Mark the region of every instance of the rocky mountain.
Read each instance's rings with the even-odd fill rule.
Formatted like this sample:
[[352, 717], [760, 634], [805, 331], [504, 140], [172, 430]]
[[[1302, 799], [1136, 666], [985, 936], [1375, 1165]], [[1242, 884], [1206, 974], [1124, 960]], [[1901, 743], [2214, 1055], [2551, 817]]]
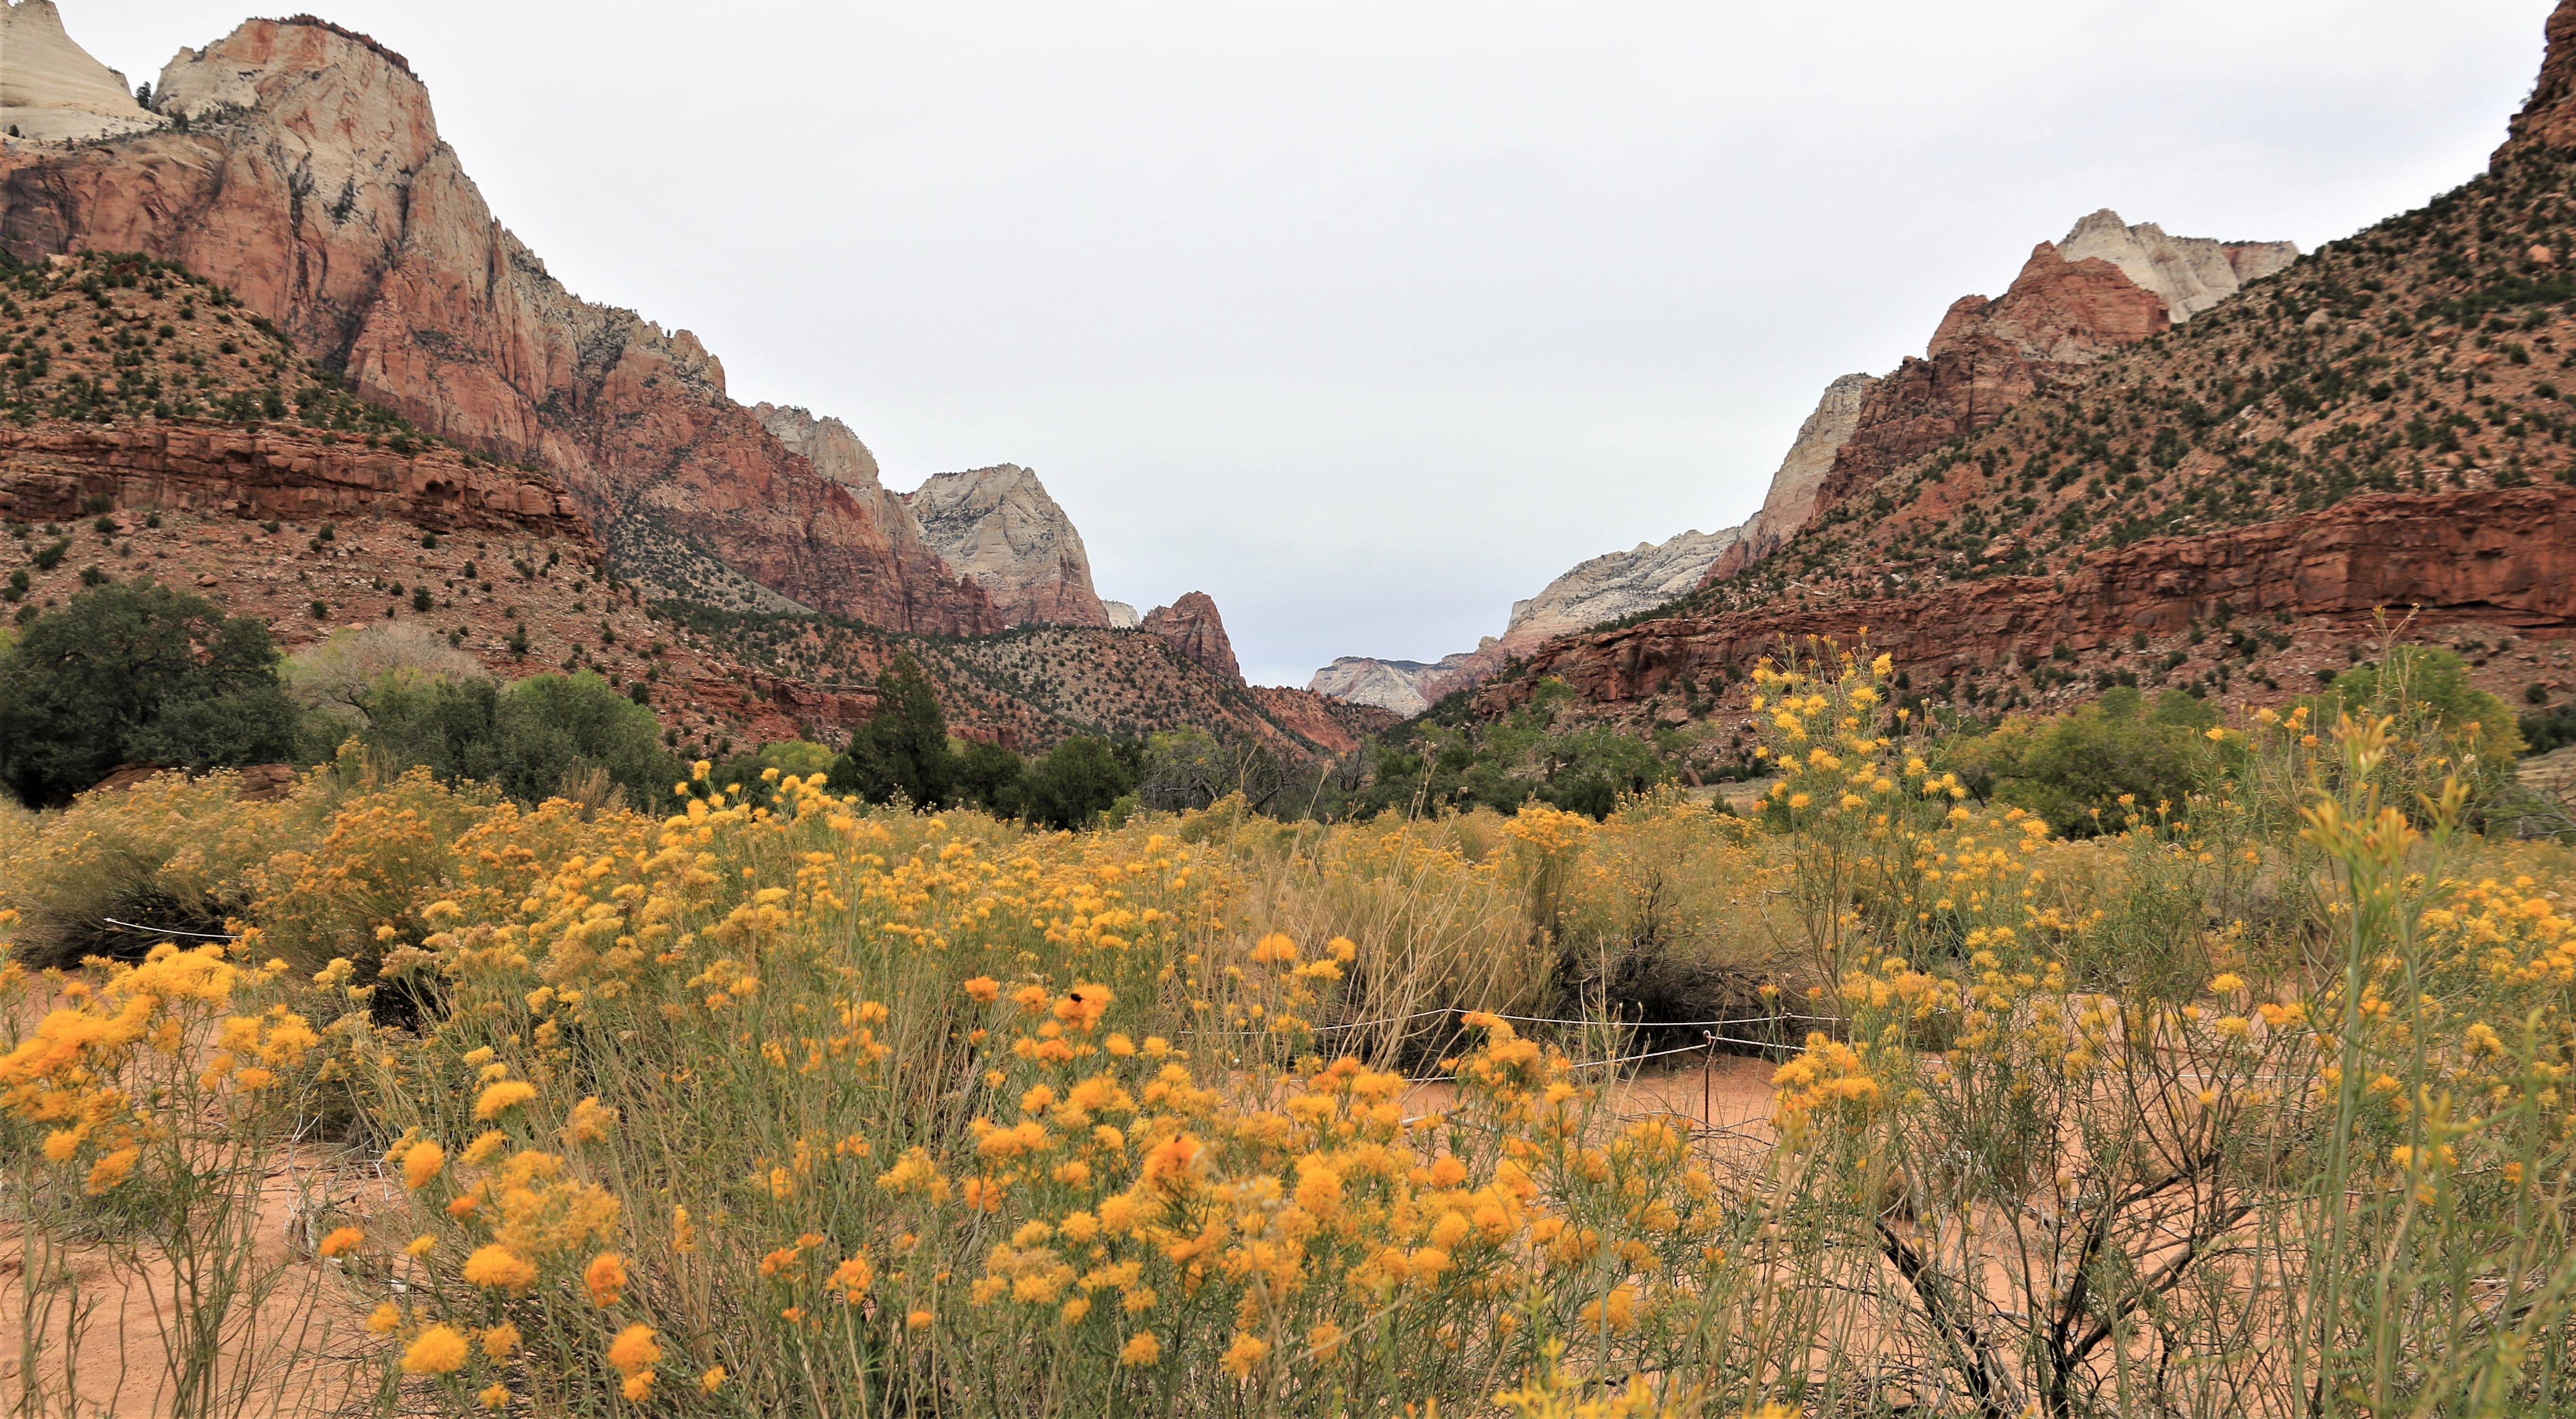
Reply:
[[[726, 394], [722, 365], [692, 336], [574, 296], [498, 221], [437, 131], [427, 89], [399, 56], [371, 39], [312, 18], [250, 21], [204, 50], [182, 50], [158, 77], [149, 126], [72, 149], [0, 137], [0, 249], [22, 261], [75, 250], [136, 250], [179, 261], [230, 289], [363, 395], [460, 447], [549, 469], [571, 492], [623, 573], [672, 594], [738, 605], [809, 606], [904, 630], [973, 634], [1001, 624], [980, 591], [907, 552], [905, 523], [817, 470]], [[12, 29], [44, 19], [27, 0], [12, 9]]]
[[2130, 226], [2106, 208], [2080, 220], [2062, 243], [2039, 243], [2003, 297], [1964, 296], [1947, 310], [1922, 358], [1907, 358], [1887, 377], [1847, 374], [1829, 383], [1770, 480], [1763, 506], [1741, 526], [1706, 534], [1693, 532], [1585, 561], [1515, 607], [1499, 646], [1444, 658], [1437, 672], [1406, 668], [1419, 662], [1367, 662], [1345, 657], [1309, 684], [1345, 686], [1371, 703], [1398, 710], [1470, 686], [1551, 638], [1643, 614], [1764, 561], [1827, 507], [1937, 445], [1983, 426], [2030, 392], [2225, 301], [2251, 282], [2279, 271], [2297, 258], [2295, 245], [2281, 242], [2233, 243], [2170, 236], [2153, 224]]
[[392, 635], [460, 654], [505, 677], [558, 668], [594, 670], [653, 706], [688, 750], [855, 724], [874, 704], [862, 688], [835, 697], [743, 666], [716, 647], [687, 646], [649, 615], [638, 587], [618, 582], [570, 492], [545, 474], [457, 448], [346, 392], [275, 326], [183, 268], [131, 255], [88, 254], [0, 272], [0, 334], [8, 337], [5, 373], [0, 375], [1, 600], [28, 618], [98, 580], [150, 579], [195, 592], [235, 614], [261, 616], [290, 651], [329, 637]]
[[1138, 629], [1141, 625], [1141, 614], [1130, 604], [1117, 601], [1103, 601], [1102, 605], [1109, 627], [1116, 629]]
[[1831, 381], [1800, 429], [1768, 485], [1764, 503], [1744, 525], [1734, 544], [1721, 550], [1710, 566], [1749, 564], [1764, 557], [1812, 518], [1820, 489], [1843, 445], [1850, 439], [1869, 397], [1881, 382], [1876, 376], [1853, 372]]
[[1475, 686], [1510, 660], [1551, 638], [1654, 609], [1698, 587], [1713, 568], [1728, 569], [1759, 558], [1812, 515], [1816, 490], [1855, 425], [1863, 402], [1878, 380], [1856, 373], [1831, 381], [1771, 479], [1765, 503], [1744, 525], [1710, 534], [1688, 531], [1660, 544], [1648, 543], [1588, 560], [1551, 581], [1537, 596], [1515, 602], [1503, 637], [1484, 637], [1475, 651], [1451, 653], [1435, 663], [1342, 656], [1310, 678], [1308, 689], [1351, 703], [1377, 706], [1410, 718], [1448, 694]]
[[1668, 602], [1696, 587], [1709, 566], [1740, 538], [1740, 529], [1729, 528], [1710, 535], [1690, 530], [1659, 544], [1639, 543], [1635, 548], [1586, 560], [1553, 580], [1534, 597], [1515, 602], [1502, 641], [1528, 643], [1614, 619]]
[[1093, 585], [1087, 553], [1078, 530], [1031, 470], [1006, 463], [994, 467], [936, 475], [901, 499], [929, 544], [955, 573], [974, 579], [1006, 625], [1053, 624], [1105, 627], [1113, 624]]
[[1141, 630], [1169, 641], [1185, 658], [1211, 672], [1241, 683], [1242, 676], [1214, 600], [1201, 591], [1191, 591], [1169, 605], [1155, 607], [1142, 618]]
[[2053, 243], [2041, 242], [2001, 297], [1965, 296], [1947, 310], [1922, 358], [1908, 357], [1864, 398], [1852, 430], [1816, 490], [1816, 505], [1829, 507], [1942, 442], [1982, 427], [2044, 383], [2172, 326], [2172, 316], [2162, 298], [2132, 282], [2116, 265], [2097, 257], [2069, 262]]
[[2127, 225], [2109, 208], [2084, 217], [2057, 247], [2058, 256], [2069, 263], [2098, 258], [2112, 263], [2134, 284], [2160, 298], [2176, 325], [2236, 294], [2246, 284], [2284, 269], [2298, 258], [2297, 246], [2289, 242], [2224, 243], [2204, 238], [2172, 238], [2154, 223]]
[[[1588, 714], [1619, 721], [1670, 722], [1788, 635], [1859, 633], [1891, 652], [1917, 695], [1979, 710], [2064, 705], [2124, 682], [2267, 704], [2370, 652], [2384, 611], [2415, 637], [2458, 647], [2484, 687], [2537, 704], [2563, 692], [2576, 645], [2576, 605], [2567, 601], [2576, 513], [2576, 429], [2560, 383], [2576, 380], [2576, 48], [2576, 0], [2561, 0], [2538, 86], [2486, 171], [2456, 190], [2307, 255], [2172, 329], [2105, 281], [2110, 259], [2039, 252], [2006, 300], [1956, 308], [1931, 358], [1899, 372], [1919, 428], [1894, 419], [1861, 459], [1846, 445], [1812, 522], [1765, 561], [1712, 584], [1655, 619], [1553, 642], [1479, 693], [1479, 710], [1498, 713], [1550, 675], [1583, 689]], [[1998, 408], [1990, 397], [2026, 377], [2030, 387]]]
[[765, 401], [751, 407], [758, 422], [790, 450], [806, 458], [816, 472], [863, 498], [883, 495], [879, 466], [872, 452], [844, 422], [833, 416], [817, 416], [802, 407], [773, 405]]
[[69, 38], [54, 0], [8, 0], [0, 5], [0, 132], [31, 141], [66, 143], [149, 130], [165, 121], [141, 105], [124, 75], [101, 64]]
[[1423, 712], [1445, 695], [1475, 682], [1487, 658], [1500, 644], [1497, 637], [1485, 637], [1476, 652], [1460, 652], [1431, 663], [1363, 657], [1342, 657], [1315, 673], [1307, 688], [1312, 692], [1346, 703], [1376, 707], [1407, 718]]
[[[958, 579], [960, 593], [981, 596], [984, 588], [963, 584], [963, 570], [946, 564], [939, 550], [926, 537], [901, 496], [883, 487], [874, 455], [844, 422], [832, 416], [817, 416], [802, 408], [759, 403], [751, 411], [762, 427], [788, 451], [800, 457], [857, 505], [868, 526], [882, 534], [875, 553], [885, 561], [890, 581], [899, 586], [936, 586]], [[992, 620], [1007, 623], [1007, 618], [995, 607]]]
[[290, 651], [329, 637], [393, 638], [511, 676], [553, 669], [591, 669], [653, 708], [683, 752], [708, 754], [795, 735], [839, 744], [876, 709], [875, 678], [900, 653], [928, 670], [959, 736], [1036, 751], [1078, 732], [1134, 737], [1186, 726], [1261, 744], [1292, 760], [1348, 751], [1385, 716], [1290, 689], [1255, 689], [1186, 655], [1193, 628], [1223, 651], [1223, 630], [1203, 596], [1165, 613], [1175, 639], [1084, 627], [1042, 627], [969, 637], [903, 633], [810, 610], [648, 604], [641, 587], [619, 577], [568, 489], [536, 470], [459, 448], [352, 394], [273, 323], [185, 268], [137, 255], [90, 254], [0, 271], [0, 604], [30, 618], [97, 580], [158, 579], [266, 621]]

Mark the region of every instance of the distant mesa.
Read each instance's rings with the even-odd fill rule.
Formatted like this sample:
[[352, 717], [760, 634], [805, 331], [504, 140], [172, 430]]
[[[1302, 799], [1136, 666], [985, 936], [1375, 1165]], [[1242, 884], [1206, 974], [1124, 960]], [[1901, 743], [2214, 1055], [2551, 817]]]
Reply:
[[1533, 643], [1561, 633], [1579, 630], [1668, 602], [1694, 589], [1707, 568], [1742, 536], [1739, 529], [1729, 528], [1710, 535], [1691, 530], [1659, 544], [1641, 543], [1629, 551], [1608, 553], [1583, 562], [1550, 582], [1536, 596], [1514, 603], [1503, 641], [1510, 643]]
[[1501, 663], [1498, 638], [1485, 636], [1478, 651], [1457, 653], [1432, 663], [1364, 657], [1340, 657], [1312, 677], [1307, 688], [1317, 694], [1350, 703], [1378, 707], [1408, 718], [1423, 712], [1452, 690], [1466, 688]]
[[1094, 587], [1086, 548], [1071, 519], [1029, 468], [1005, 464], [937, 475], [901, 498], [927, 541], [955, 573], [974, 579], [1006, 625], [1050, 624], [1105, 627], [1113, 624]]

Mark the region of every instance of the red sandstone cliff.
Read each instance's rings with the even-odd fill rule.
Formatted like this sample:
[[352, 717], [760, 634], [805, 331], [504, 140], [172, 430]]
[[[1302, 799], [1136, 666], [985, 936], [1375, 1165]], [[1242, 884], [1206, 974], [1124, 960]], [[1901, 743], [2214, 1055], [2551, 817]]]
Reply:
[[2044, 577], [1995, 578], [1904, 598], [1847, 601], [1815, 609], [1778, 605], [1706, 616], [1676, 617], [1552, 642], [1530, 658], [1529, 673], [1480, 691], [1478, 711], [1496, 715], [1525, 700], [1541, 677], [1561, 678], [1597, 707], [1653, 697], [1683, 677], [1703, 679], [1723, 667], [1741, 671], [1789, 641], [1813, 635], [1853, 639], [1866, 627], [1870, 644], [1919, 677], [2001, 664], [2020, 654], [2045, 655], [2061, 642], [2078, 653], [2139, 633], [2160, 635], [2227, 611], [2330, 622], [2364, 637], [2377, 611], [2489, 623], [2545, 638], [2576, 634], [2576, 486], [2362, 497], [2316, 513], [2206, 535], [2149, 540], [2094, 559], [2059, 583]]
[[947, 575], [907, 521], [861, 502], [785, 447], [725, 393], [722, 368], [687, 331], [667, 335], [633, 313], [577, 300], [496, 220], [436, 129], [426, 88], [382, 46], [317, 21], [253, 20], [204, 51], [183, 51], [160, 76], [158, 109], [188, 123], [68, 150], [0, 141], [0, 248], [22, 259], [71, 250], [135, 250], [177, 260], [227, 286], [371, 398], [446, 439], [555, 470], [628, 574], [682, 591], [731, 570], [803, 603], [898, 629], [974, 633], [999, 627], [981, 591]]
[[1241, 682], [1241, 672], [1213, 599], [1202, 592], [1195, 591], [1182, 595], [1174, 604], [1154, 608], [1142, 619], [1142, 630], [1167, 638], [1188, 659], [1211, 672]]
[[2052, 243], [2042, 242], [2000, 299], [1966, 296], [1948, 308], [1923, 359], [1909, 357], [1866, 396], [1858, 420], [1816, 493], [1815, 506], [1829, 509], [1949, 439], [1984, 426], [2047, 380], [2171, 326], [2164, 301], [2136, 285], [2106, 260], [2064, 261]]
[[0, 423], [0, 516], [15, 521], [69, 521], [102, 496], [118, 507], [303, 520], [368, 515], [395, 518], [430, 531], [489, 529], [568, 539], [595, 548], [586, 525], [563, 490], [546, 479], [486, 464], [469, 466], [448, 449], [403, 455], [350, 442], [328, 443], [311, 431], [277, 424], [258, 429], [209, 422], [110, 427], [42, 423], [26, 430]]
[[2523, 146], [2576, 147], [2576, 0], [2560, 0], [2545, 25], [2546, 51], [2535, 85], [2523, 109], [2510, 121], [2508, 141], [2494, 155], [2499, 161]]

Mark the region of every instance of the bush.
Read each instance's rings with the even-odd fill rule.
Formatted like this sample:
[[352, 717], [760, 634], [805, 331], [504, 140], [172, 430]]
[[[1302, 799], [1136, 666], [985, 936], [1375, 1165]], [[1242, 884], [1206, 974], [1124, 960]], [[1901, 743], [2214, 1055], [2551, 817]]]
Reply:
[[426, 677], [395, 670], [381, 676], [358, 703], [365, 720], [358, 738], [375, 757], [392, 767], [424, 766], [439, 782], [485, 781], [526, 804], [557, 796], [585, 796], [581, 781], [596, 771], [640, 808], [667, 801], [670, 786], [684, 771], [661, 744], [661, 726], [648, 709], [635, 705], [593, 673], [541, 674], [505, 686], [485, 677]]
[[1088, 827], [1137, 785], [1136, 771], [1106, 741], [1078, 735], [1056, 745], [1049, 753], [1028, 765], [1020, 780], [1021, 812], [1029, 821], [1061, 829]]
[[2374, 774], [2384, 800], [2415, 816], [2426, 794], [2437, 792], [2442, 780], [2456, 775], [2469, 792], [2468, 819], [2481, 822], [2484, 807], [2511, 788], [2515, 762], [2525, 747], [2515, 715], [2503, 699], [2470, 685], [2467, 662], [2447, 648], [2402, 644], [2390, 646], [2380, 661], [2355, 665], [2314, 700], [2315, 723], [2327, 728], [2344, 714], [2366, 721], [2390, 718], [2394, 735]]
[[234, 875], [259, 852], [246, 846], [259, 838], [236, 831], [251, 820], [274, 816], [271, 805], [240, 803], [238, 780], [221, 772], [194, 779], [173, 772], [146, 781], [125, 792], [87, 796], [58, 812], [11, 822], [17, 811], [0, 805], [0, 880], [21, 916], [13, 956], [33, 968], [71, 967], [87, 956], [136, 959], [159, 937], [132, 929], [145, 926], [193, 940], [195, 934], [218, 934], [245, 903]]
[[2576, 704], [2569, 704], [2541, 714], [2524, 716], [2518, 720], [2518, 728], [2527, 752], [2533, 754], [2547, 753], [2576, 742]]
[[2012, 716], [1987, 734], [1951, 745], [1947, 763], [1979, 795], [2039, 816], [2059, 833], [2078, 837], [2119, 828], [2132, 810], [2151, 817], [2159, 804], [2180, 805], [2220, 770], [2221, 750], [2205, 734], [2219, 722], [2215, 707], [2178, 690], [2167, 690], [2150, 705], [2136, 688], [2122, 686], [2109, 691], [2097, 702], [2067, 715], [2043, 718]]
[[63, 802], [123, 763], [144, 759], [200, 769], [279, 761], [295, 751], [299, 714], [278, 683], [275, 650], [266, 623], [251, 617], [226, 618], [205, 600], [147, 582], [98, 587], [75, 595], [61, 611], [38, 617], [0, 658], [0, 779], [23, 803], [46, 805]]

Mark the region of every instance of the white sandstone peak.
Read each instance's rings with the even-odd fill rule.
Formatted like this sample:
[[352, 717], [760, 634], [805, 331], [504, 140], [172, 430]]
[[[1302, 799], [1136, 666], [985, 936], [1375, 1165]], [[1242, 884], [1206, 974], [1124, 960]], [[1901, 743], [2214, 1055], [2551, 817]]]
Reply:
[[20, 138], [42, 141], [72, 141], [111, 137], [158, 127], [165, 121], [140, 104], [124, 75], [104, 65], [71, 39], [54, 0], [18, 0], [0, 4], [0, 132], [14, 131]]
[[936, 475], [902, 499], [931, 545], [955, 571], [974, 578], [1009, 624], [1112, 625], [1093, 586], [1087, 552], [1077, 529], [1032, 470], [1016, 465], [1005, 465]]
[[2125, 224], [2117, 212], [2104, 207], [2080, 219], [2058, 247], [2058, 254], [2069, 262], [2092, 258], [2107, 260], [2137, 285], [2164, 300], [2170, 318], [2178, 324], [2236, 294], [2244, 284], [2284, 269], [2300, 255], [2292, 242], [2229, 243], [2207, 238], [2173, 237], [2155, 223]]

